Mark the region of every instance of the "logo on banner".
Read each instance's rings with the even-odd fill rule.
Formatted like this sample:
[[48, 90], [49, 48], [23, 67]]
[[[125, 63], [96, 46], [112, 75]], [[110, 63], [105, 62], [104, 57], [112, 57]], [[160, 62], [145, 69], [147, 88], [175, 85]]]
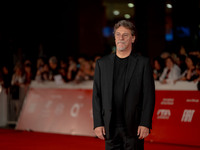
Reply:
[[182, 122], [191, 122], [194, 114], [195, 110], [193, 110], [185, 109], [183, 113], [183, 115], [181, 121]]
[[199, 99], [186, 99], [186, 102], [190, 102], [199, 103]]
[[162, 102], [161, 100], [161, 105], [174, 105], [174, 99], [172, 98], [163, 98]]
[[159, 109], [157, 112], [157, 119], [169, 119], [169, 118], [171, 115], [171, 111], [168, 109]]
[[81, 107], [83, 107], [83, 104], [79, 103], [75, 103], [72, 107], [70, 111], [70, 115], [73, 117], [77, 117], [79, 113]]

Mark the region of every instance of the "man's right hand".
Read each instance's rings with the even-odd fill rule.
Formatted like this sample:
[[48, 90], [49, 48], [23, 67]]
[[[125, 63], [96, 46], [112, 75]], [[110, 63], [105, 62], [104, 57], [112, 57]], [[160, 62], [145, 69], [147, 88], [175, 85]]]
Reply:
[[94, 130], [94, 131], [98, 138], [104, 140], [105, 139], [104, 136], [106, 135], [104, 126], [99, 126], [101, 127], [96, 127]]

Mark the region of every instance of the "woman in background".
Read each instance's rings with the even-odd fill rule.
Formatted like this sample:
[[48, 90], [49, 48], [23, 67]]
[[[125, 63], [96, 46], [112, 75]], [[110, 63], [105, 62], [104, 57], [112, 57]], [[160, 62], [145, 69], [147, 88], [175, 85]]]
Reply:
[[174, 63], [173, 59], [170, 56], [166, 58], [165, 62], [165, 66], [164, 70], [161, 75], [159, 79], [162, 84], [173, 83], [178, 79], [180, 78], [180, 75], [181, 71], [179, 67]]

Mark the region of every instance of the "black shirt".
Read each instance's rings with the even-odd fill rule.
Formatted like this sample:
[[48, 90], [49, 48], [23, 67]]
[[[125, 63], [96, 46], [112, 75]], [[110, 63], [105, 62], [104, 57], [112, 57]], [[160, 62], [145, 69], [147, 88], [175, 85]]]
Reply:
[[123, 126], [124, 126], [124, 102], [125, 96], [124, 94], [125, 78], [127, 67], [128, 61], [128, 57], [124, 58], [120, 58], [116, 56], [115, 57], [114, 67], [113, 84], [113, 106], [112, 121], [112, 125], [116, 127]]

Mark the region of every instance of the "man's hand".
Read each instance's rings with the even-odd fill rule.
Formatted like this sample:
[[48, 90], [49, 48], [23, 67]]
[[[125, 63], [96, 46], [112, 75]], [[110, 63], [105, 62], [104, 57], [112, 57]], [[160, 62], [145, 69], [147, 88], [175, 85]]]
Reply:
[[94, 130], [94, 131], [98, 138], [104, 140], [105, 138], [104, 139], [105, 134], [105, 130], [104, 126], [99, 126], [101, 127], [96, 127]]
[[149, 128], [148, 128], [144, 126], [139, 126], [138, 129], [138, 133], [137, 134], [139, 137], [139, 139], [143, 139], [147, 137], [149, 134]]

